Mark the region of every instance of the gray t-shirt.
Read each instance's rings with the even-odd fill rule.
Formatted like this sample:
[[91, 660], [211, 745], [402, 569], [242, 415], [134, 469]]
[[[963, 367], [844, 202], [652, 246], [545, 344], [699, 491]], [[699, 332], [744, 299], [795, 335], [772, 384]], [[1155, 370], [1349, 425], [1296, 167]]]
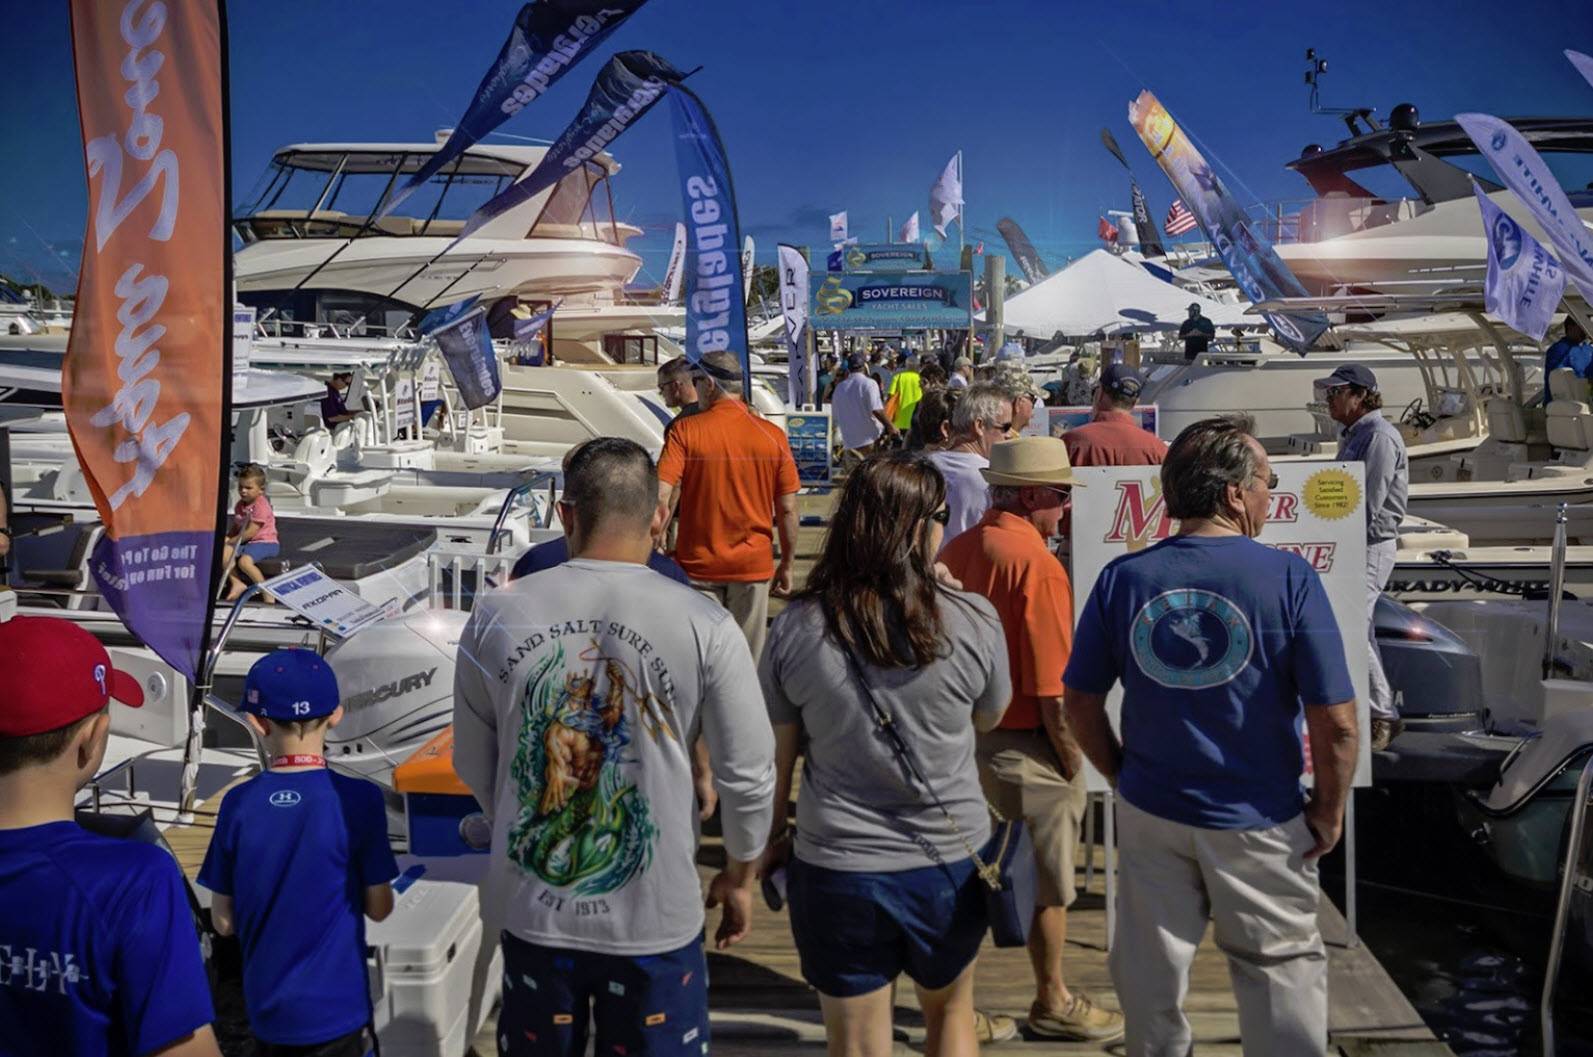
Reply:
[[504, 903], [489, 908], [509, 932], [532, 943], [624, 955], [658, 954], [685, 946], [701, 934], [704, 916], [695, 859], [698, 832], [689, 747], [701, 731], [712, 758], [726, 852], [739, 861], [751, 860], [762, 852], [773, 816], [773, 737], [746, 639], [723, 607], [640, 564], [576, 559], [479, 596], [461, 637], [455, 676], [455, 769], [492, 816], [493, 889]]
[[[932, 865], [936, 854], [945, 862], [963, 861], [969, 854], [925, 788], [905, 771], [872, 718], [866, 695], [848, 664], [845, 651], [827, 633], [818, 604], [804, 600], [789, 606], [772, 624], [759, 673], [773, 724], [800, 723], [807, 740], [797, 810], [796, 856], [809, 864], [850, 872], [898, 871]], [[976, 850], [989, 838], [989, 818], [976, 767], [974, 713], [1000, 717], [1011, 698], [1006, 646], [999, 618], [986, 598], [943, 588], [940, 603], [947, 655], [924, 669], [862, 669], [882, 708], [892, 715], [921, 770]]]
[[929, 454], [930, 461], [940, 470], [947, 484], [946, 501], [949, 517], [943, 536], [942, 546], [978, 523], [990, 506], [989, 487], [979, 470], [989, 467], [988, 459], [973, 452], [937, 451]]

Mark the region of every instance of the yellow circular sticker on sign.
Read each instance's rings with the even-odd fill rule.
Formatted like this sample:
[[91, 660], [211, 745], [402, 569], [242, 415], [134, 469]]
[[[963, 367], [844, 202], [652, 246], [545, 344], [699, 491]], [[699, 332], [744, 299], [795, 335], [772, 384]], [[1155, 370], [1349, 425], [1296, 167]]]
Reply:
[[1360, 488], [1355, 479], [1346, 471], [1334, 469], [1325, 469], [1309, 476], [1302, 490], [1302, 500], [1307, 510], [1316, 516], [1326, 520], [1337, 520], [1348, 516], [1355, 512], [1361, 501]]

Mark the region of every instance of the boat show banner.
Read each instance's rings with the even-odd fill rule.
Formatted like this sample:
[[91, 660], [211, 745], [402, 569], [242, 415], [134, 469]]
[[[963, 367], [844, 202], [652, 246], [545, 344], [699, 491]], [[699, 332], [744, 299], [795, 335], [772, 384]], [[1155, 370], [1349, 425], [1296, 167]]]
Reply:
[[1561, 300], [1567, 280], [1564, 271], [1553, 257], [1511, 217], [1489, 199], [1474, 181], [1473, 188], [1478, 202], [1488, 249], [1488, 262], [1485, 286], [1485, 308], [1509, 326], [1536, 341], [1543, 339]]
[[799, 247], [779, 243], [777, 248], [780, 297], [787, 351], [787, 402], [791, 408], [801, 408], [814, 402], [811, 394], [810, 367], [807, 356], [807, 345], [809, 264]]
[[466, 408], [472, 410], [485, 406], [495, 400], [501, 391], [501, 377], [485, 309], [473, 297], [428, 314], [420, 323], [421, 335], [434, 339], [453, 378]]
[[735, 354], [741, 365], [744, 392], [751, 396], [751, 373], [743, 289], [739, 223], [727, 158], [713, 121], [698, 96], [677, 83], [669, 88], [674, 126], [676, 154], [688, 235], [683, 268], [684, 300], [686, 311], [686, 354], [693, 363], [710, 352], [725, 351]]
[[88, 217], [69, 346], [62, 370], [62, 397], [71, 438], [105, 531], [91, 555], [90, 570], [101, 593], [129, 630], [176, 670], [195, 680], [208, 641], [227, 492], [232, 320], [225, 75], [225, 28], [218, 0], [166, 0], [162, 3], [73, 0], [69, 8], [89, 196]]
[[501, 50], [476, 90], [474, 97], [443, 146], [389, 198], [376, 217], [386, 216], [460, 154], [546, 92], [562, 76], [591, 53], [647, 0], [533, 0], [522, 7]]
[[[1358, 727], [1361, 733], [1354, 785], [1371, 785], [1367, 698], [1369, 646], [1365, 580], [1365, 492], [1363, 463], [1322, 460], [1302, 460], [1272, 464], [1278, 479], [1258, 542], [1301, 556], [1321, 577], [1342, 637], [1356, 698]], [[1082, 610], [1101, 572], [1113, 560], [1144, 549], [1176, 533], [1178, 524], [1166, 511], [1158, 466], [1076, 468], [1076, 473], [1090, 500], [1072, 508], [1072, 578], [1075, 614]], [[1174, 669], [1177, 676], [1196, 676], [1251, 648], [1236, 635], [1249, 633], [1248, 627], [1227, 625], [1205, 609], [1164, 611], [1144, 629], [1157, 661]], [[1107, 698], [1113, 726], [1118, 728], [1123, 690], [1119, 683]], [[1107, 782], [1087, 764], [1089, 790], [1106, 791]], [[1308, 742], [1304, 747], [1304, 780], [1310, 780], [1312, 763]], [[1169, 617], [1179, 617], [1184, 628], [1169, 627]]]
[[827, 255], [827, 272], [857, 273], [900, 272], [914, 270], [928, 270], [931, 266], [928, 250], [922, 243], [878, 243], [849, 245], [834, 250]]
[[[1216, 250], [1242, 291], [1251, 302], [1308, 296], [1307, 292], [1259, 232], [1191, 141], [1152, 93], [1145, 89], [1129, 106], [1129, 118], [1140, 138]], [[1262, 313], [1279, 339], [1296, 352], [1305, 353], [1329, 327], [1329, 321], [1323, 313], [1270, 313]]]
[[816, 273], [810, 277], [810, 324], [817, 330], [868, 330], [883, 331], [939, 329], [964, 331], [972, 326], [973, 279], [972, 272], [942, 272], [910, 271], [894, 273]]
[[1551, 170], [1538, 153], [1515, 128], [1499, 118], [1479, 113], [1461, 113], [1455, 119], [1504, 183], [1526, 207], [1560, 253], [1560, 262], [1569, 280], [1589, 303], [1593, 303], [1593, 233], [1585, 225]]
[[682, 269], [686, 244], [686, 228], [684, 224], [677, 221], [671, 253], [661, 287], [663, 304], [674, 305], [679, 303], [681, 291]]
[[661, 98], [668, 86], [683, 76], [664, 58], [647, 51], [626, 51], [614, 55], [597, 75], [582, 108], [571, 123], [549, 147], [534, 170], [479, 208], [468, 218], [455, 242], [468, 236], [493, 219], [535, 197], [592, 160], [641, 117]]

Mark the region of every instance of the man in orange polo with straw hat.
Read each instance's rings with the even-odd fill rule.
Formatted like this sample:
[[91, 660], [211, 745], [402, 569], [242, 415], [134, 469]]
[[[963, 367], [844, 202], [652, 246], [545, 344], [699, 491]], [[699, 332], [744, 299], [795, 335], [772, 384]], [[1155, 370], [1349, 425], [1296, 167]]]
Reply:
[[992, 504], [981, 520], [942, 549], [939, 559], [964, 588], [989, 598], [1001, 618], [1006, 638], [1014, 696], [999, 728], [978, 737], [977, 754], [981, 780], [990, 803], [1006, 817], [1022, 817], [1033, 837], [1037, 870], [1036, 912], [1028, 944], [1037, 993], [1027, 1019], [1031, 1032], [1045, 1038], [1107, 1042], [1123, 1035], [1122, 1014], [1097, 1007], [1082, 991], [1070, 991], [1064, 980], [1062, 962], [1068, 907], [1075, 898], [1074, 857], [1087, 798], [1081, 750], [1063, 722], [1061, 677], [1070, 653], [1073, 619], [1070, 580], [1047, 544], [1057, 534], [1076, 482], [1063, 441], [1048, 437], [1023, 437], [993, 445], [989, 467], [980, 471], [990, 486]]

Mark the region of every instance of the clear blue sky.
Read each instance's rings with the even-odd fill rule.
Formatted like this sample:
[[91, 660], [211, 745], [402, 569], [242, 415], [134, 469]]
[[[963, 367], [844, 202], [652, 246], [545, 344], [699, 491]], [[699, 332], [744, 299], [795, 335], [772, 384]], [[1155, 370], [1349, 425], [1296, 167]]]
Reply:
[[[964, 150], [970, 235], [1001, 251], [994, 224], [1004, 214], [1017, 218], [1052, 265], [1092, 248], [1097, 214], [1128, 205], [1127, 181], [1097, 139], [1103, 125], [1117, 136], [1160, 220], [1172, 194], [1126, 122], [1126, 103], [1149, 86], [1207, 149], [1246, 202], [1305, 198], [1309, 187], [1281, 166], [1308, 142], [1335, 143], [1344, 126], [1307, 112], [1302, 52], [1311, 45], [1330, 60], [1323, 102], [1375, 106], [1380, 116], [1407, 99], [1430, 121], [1477, 109], [1505, 116], [1593, 114], [1593, 90], [1559, 54], [1566, 45], [1593, 52], [1593, 5], [1587, 0], [1463, 0], [1343, 0], [1311, 5], [1295, 0], [861, 0], [822, 4], [805, 0], [651, 0], [599, 53], [631, 48], [656, 50], [682, 69], [703, 65], [691, 84], [713, 112], [731, 159], [743, 229], [758, 238], [760, 260], [770, 260], [776, 240], [823, 245], [826, 213], [848, 208], [854, 232], [873, 239], [926, 203], [927, 189], [951, 152]], [[279, 145], [314, 140], [423, 140], [458, 118], [518, 9], [516, 0], [235, 0], [230, 4], [233, 194], [241, 201]], [[0, 67], [7, 72], [0, 142], [0, 273], [70, 285], [81, 243], [86, 204], [65, 0], [1, 0]], [[647, 229], [644, 276], [661, 274], [679, 204], [667, 109], [660, 107], [618, 142], [617, 213]], [[551, 139], [579, 107], [599, 63], [590, 59], [502, 131]], [[1593, 173], [1580, 168], [1561, 178], [1580, 187]]]

